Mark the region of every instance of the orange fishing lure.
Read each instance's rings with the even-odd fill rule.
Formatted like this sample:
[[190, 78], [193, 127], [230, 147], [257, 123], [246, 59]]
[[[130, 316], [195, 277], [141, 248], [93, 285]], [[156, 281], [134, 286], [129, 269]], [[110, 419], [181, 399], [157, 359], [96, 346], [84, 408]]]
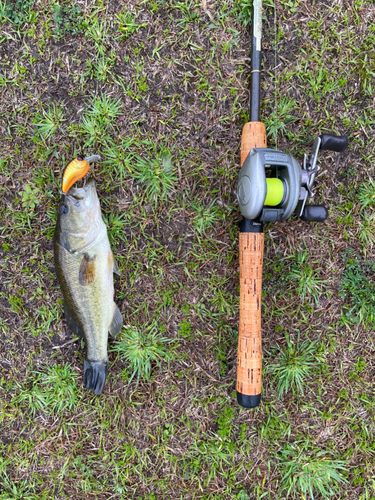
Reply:
[[64, 171], [62, 183], [62, 192], [67, 193], [74, 183], [83, 178], [87, 173], [89, 169], [89, 163], [84, 157], [78, 156], [68, 164]]

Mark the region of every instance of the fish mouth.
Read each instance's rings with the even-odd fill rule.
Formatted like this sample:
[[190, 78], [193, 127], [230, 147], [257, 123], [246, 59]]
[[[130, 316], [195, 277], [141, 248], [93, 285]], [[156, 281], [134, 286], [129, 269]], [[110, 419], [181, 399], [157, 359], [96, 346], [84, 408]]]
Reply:
[[89, 193], [91, 193], [92, 190], [95, 186], [95, 182], [93, 178], [90, 178], [89, 180], [84, 187], [79, 188], [75, 187], [73, 187], [65, 194], [64, 192], [64, 195], [71, 199], [72, 199], [73, 202], [78, 202], [84, 200]]

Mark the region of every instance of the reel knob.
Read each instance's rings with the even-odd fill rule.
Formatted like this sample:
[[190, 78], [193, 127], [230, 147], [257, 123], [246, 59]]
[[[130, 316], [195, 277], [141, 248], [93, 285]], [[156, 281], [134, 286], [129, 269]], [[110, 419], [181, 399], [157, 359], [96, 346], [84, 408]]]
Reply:
[[328, 211], [325, 206], [321, 205], [306, 205], [303, 210], [302, 214], [300, 218], [304, 221], [310, 222], [314, 221], [315, 222], [322, 222], [327, 219], [328, 215]]
[[328, 134], [324, 134], [320, 136], [321, 141], [320, 146], [320, 150], [328, 150], [338, 152], [344, 151], [348, 146], [348, 138], [345, 136], [337, 136]]

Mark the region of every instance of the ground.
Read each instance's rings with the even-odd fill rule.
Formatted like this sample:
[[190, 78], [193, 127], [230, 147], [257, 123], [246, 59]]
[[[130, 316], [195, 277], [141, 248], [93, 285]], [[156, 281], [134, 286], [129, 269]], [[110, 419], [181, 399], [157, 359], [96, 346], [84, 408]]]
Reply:
[[[248, 499], [322, 498], [368, 500], [375, 498], [374, 379], [375, 372], [374, 185], [375, 135], [375, 3], [368, 0], [338, 0], [332, 1], [266, 0], [263, 15], [262, 119], [266, 125], [269, 145], [291, 153], [300, 163], [319, 133], [347, 135], [351, 144], [344, 153], [320, 152], [315, 199], [329, 208], [329, 220], [319, 224], [293, 219], [266, 225], [263, 295], [263, 402], [251, 412], [236, 405], [235, 390], [239, 298], [238, 225], [240, 218], [235, 192], [238, 174], [241, 130], [249, 115], [249, 0], [171, 0], [117, 1], [0, 0], [0, 336], [0, 499]], [[124, 329], [109, 347], [110, 371], [103, 394], [99, 398], [82, 387], [83, 345], [65, 326], [61, 293], [54, 271], [52, 244], [63, 167], [78, 154], [100, 154], [103, 160], [92, 168], [112, 246], [121, 271], [115, 282], [115, 299], [124, 318]]]

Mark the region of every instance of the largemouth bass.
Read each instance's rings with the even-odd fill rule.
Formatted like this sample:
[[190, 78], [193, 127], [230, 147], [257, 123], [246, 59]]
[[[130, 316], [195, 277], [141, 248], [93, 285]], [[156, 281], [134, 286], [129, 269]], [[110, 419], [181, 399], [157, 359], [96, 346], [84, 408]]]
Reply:
[[90, 180], [84, 188], [72, 188], [61, 199], [54, 239], [54, 257], [56, 273], [63, 293], [66, 324], [73, 332], [85, 339], [86, 347], [83, 378], [85, 387], [93, 390], [95, 394], [101, 394], [104, 386], [108, 369], [108, 358], [107, 351], [108, 331], [114, 338], [122, 328], [122, 316], [114, 301], [113, 273], [118, 270], [110, 248], [106, 227], [102, 219], [100, 205], [94, 181]]

